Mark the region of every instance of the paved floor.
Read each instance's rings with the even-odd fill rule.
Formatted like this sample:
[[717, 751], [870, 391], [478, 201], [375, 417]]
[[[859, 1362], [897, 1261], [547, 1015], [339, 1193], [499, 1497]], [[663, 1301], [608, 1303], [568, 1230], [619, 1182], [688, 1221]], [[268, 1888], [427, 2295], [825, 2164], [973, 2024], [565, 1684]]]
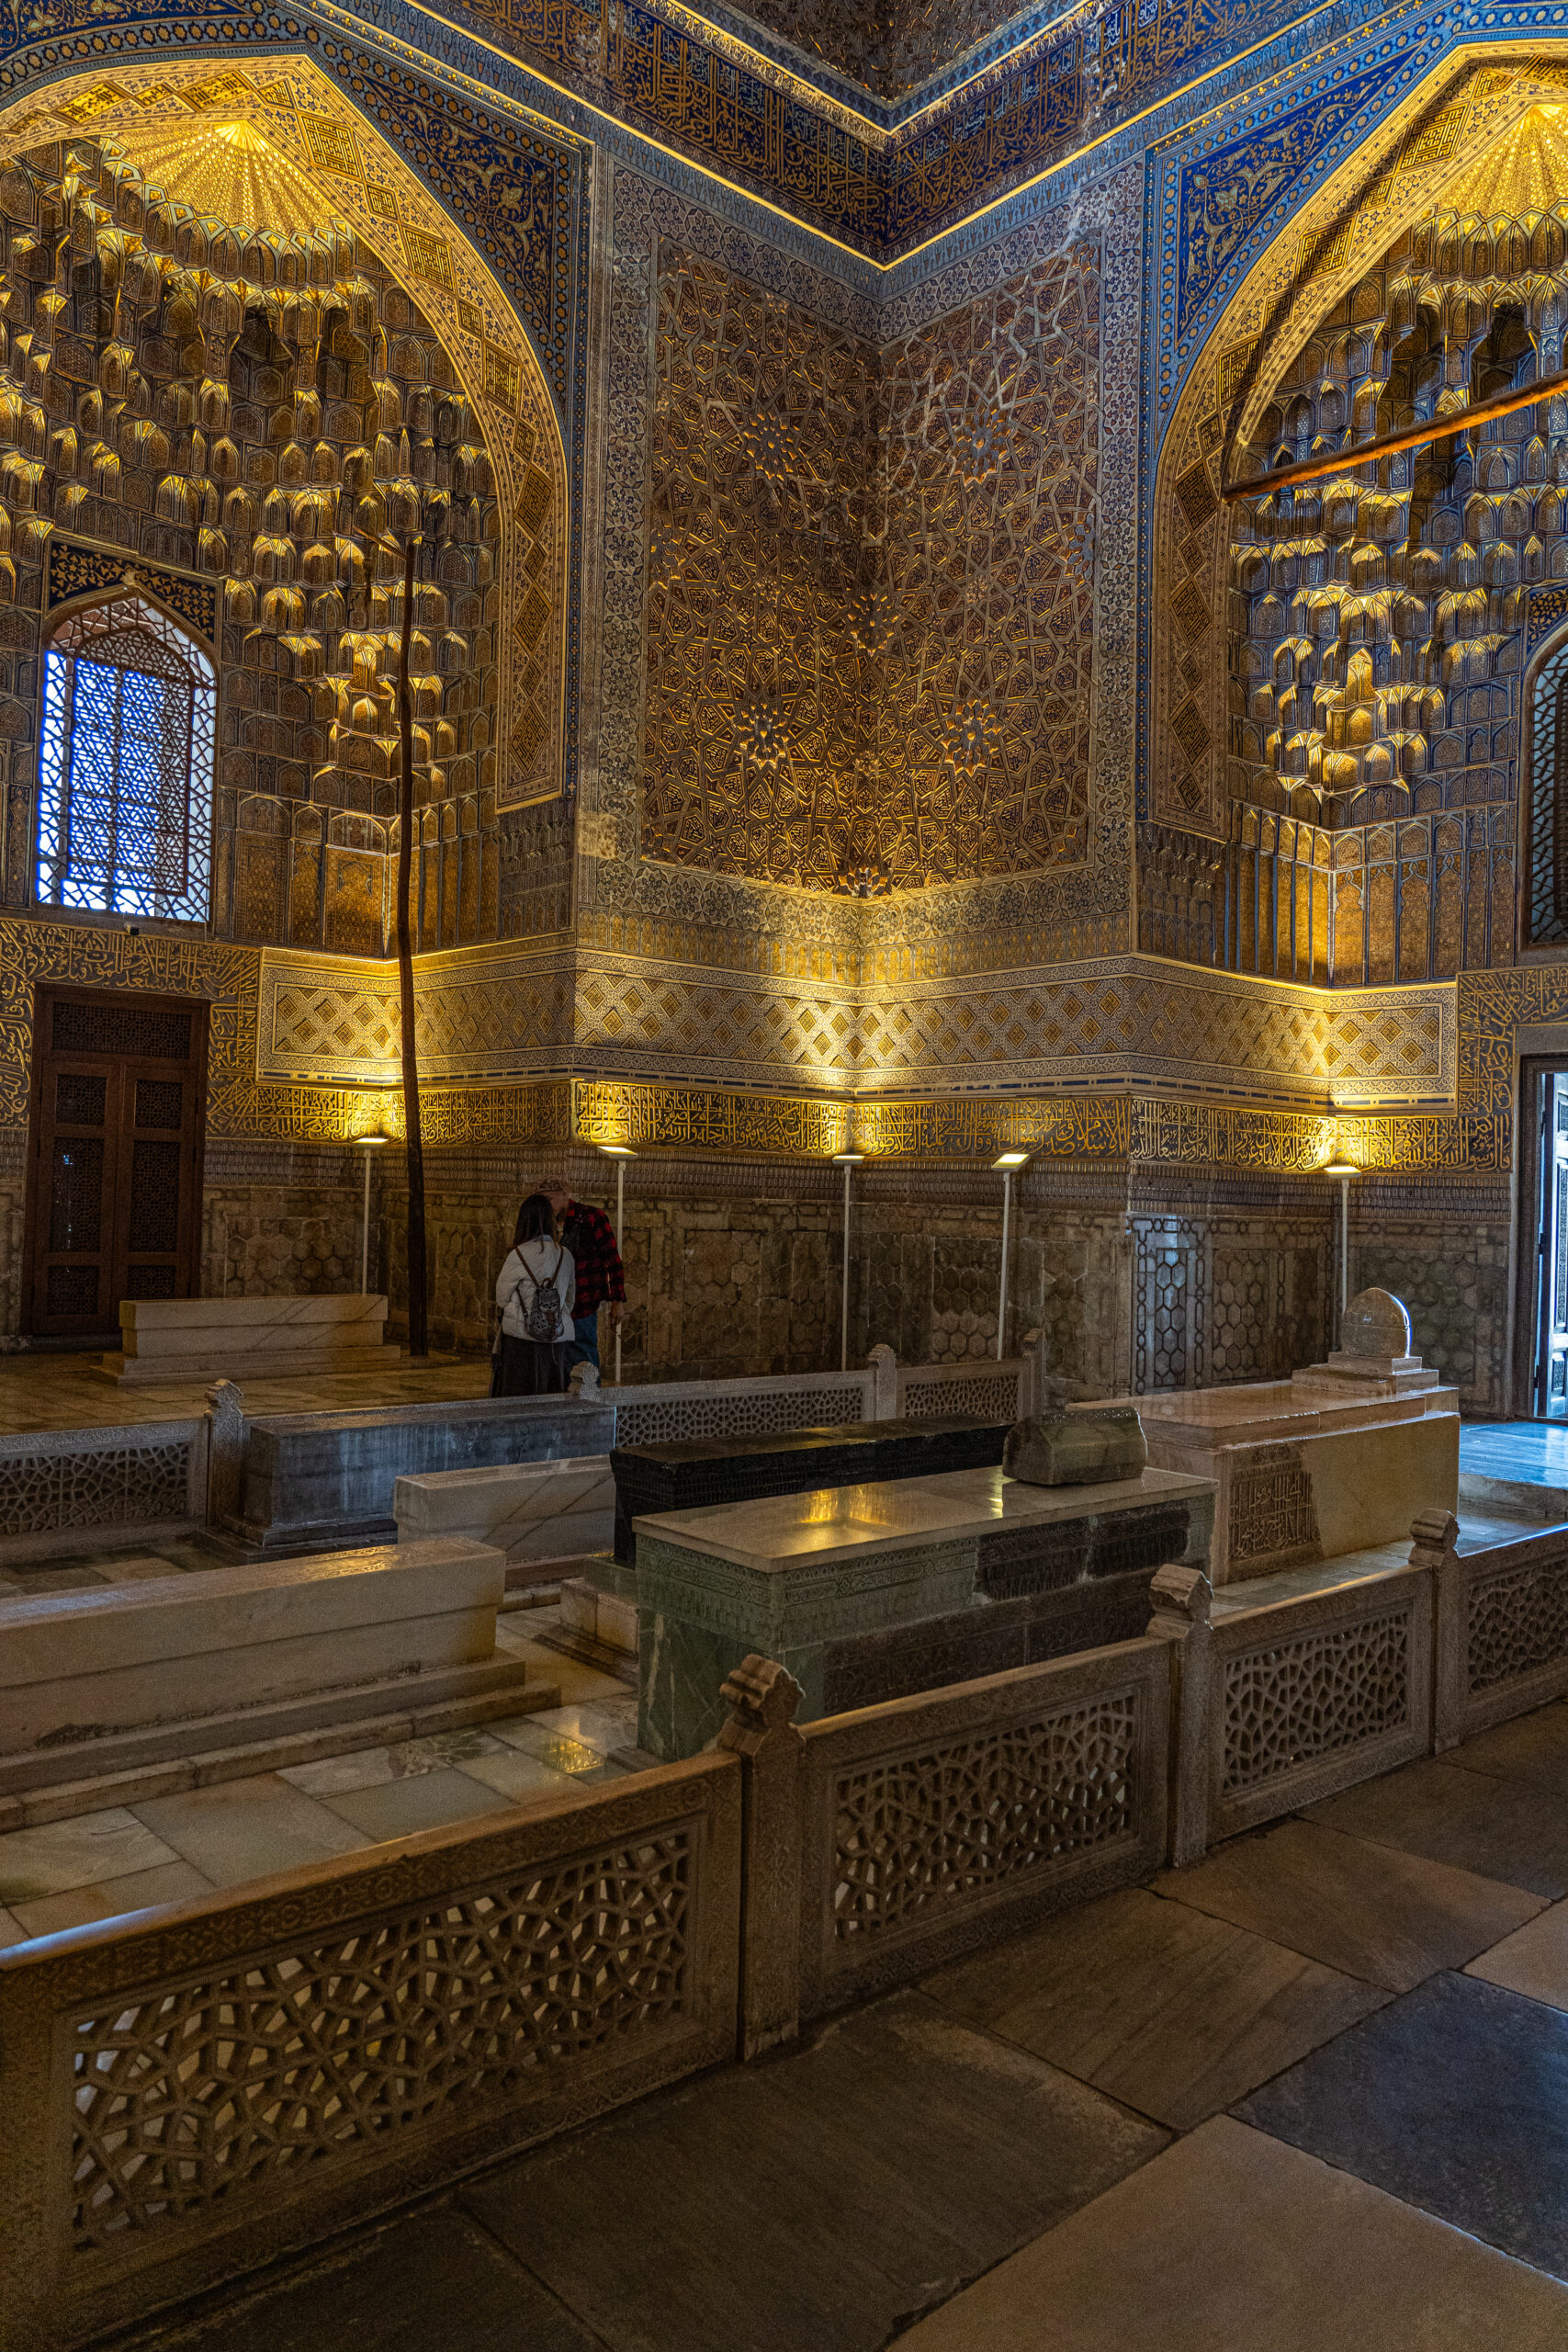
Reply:
[[533, 1640], [532, 1633], [558, 1622], [558, 1611], [542, 1610], [502, 1621], [497, 1641], [560, 1689], [564, 1703], [554, 1709], [340, 1755], [0, 1834], [0, 1947], [152, 1905], [170, 1903], [412, 1833], [458, 1822], [622, 1773], [609, 1750], [636, 1748], [637, 1702], [621, 1682]]
[[1461, 1427], [1460, 1441], [1461, 1471], [1495, 1479], [1558, 1487], [1568, 1486], [1568, 1426], [1534, 1421], [1507, 1423], [1473, 1423]]
[[[0, 1359], [0, 1437], [65, 1429], [120, 1426], [188, 1418], [207, 1411], [207, 1379], [149, 1388], [122, 1388], [101, 1370], [96, 1355], [29, 1353]], [[383, 1372], [246, 1380], [242, 1384], [246, 1410], [253, 1415], [323, 1411], [385, 1404], [457, 1400], [488, 1396], [491, 1366], [486, 1356], [433, 1358], [424, 1368], [411, 1367], [400, 1355]]]
[[1556, 1705], [1219, 1849], [1201, 1865], [1078, 1909], [825, 2025], [757, 2065], [724, 2068], [541, 2148], [242, 2294], [226, 2295], [136, 2339], [177, 2352], [1563, 2352], [1568, 2326], [1568, 1702]]

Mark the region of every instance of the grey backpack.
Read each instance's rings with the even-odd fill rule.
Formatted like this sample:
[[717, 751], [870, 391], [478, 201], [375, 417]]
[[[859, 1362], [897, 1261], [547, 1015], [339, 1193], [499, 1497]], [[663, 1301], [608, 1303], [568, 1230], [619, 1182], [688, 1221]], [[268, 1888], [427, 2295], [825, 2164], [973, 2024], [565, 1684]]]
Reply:
[[539, 1344], [551, 1344], [557, 1341], [562, 1317], [561, 1300], [556, 1280], [564, 1253], [558, 1245], [557, 1265], [548, 1277], [534, 1283], [532, 1295], [524, 1310], [525, 1334], [530, 1341]]

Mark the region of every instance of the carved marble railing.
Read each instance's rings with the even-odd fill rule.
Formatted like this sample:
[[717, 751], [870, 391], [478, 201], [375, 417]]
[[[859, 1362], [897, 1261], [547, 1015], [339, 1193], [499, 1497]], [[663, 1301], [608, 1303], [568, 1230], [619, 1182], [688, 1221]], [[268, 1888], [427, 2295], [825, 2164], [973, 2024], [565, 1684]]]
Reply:
[[32, 1432], [0, 1439], [0, 1541], [11, 1557], [41, 1556], [110, 1541], [164, 1535], [200, 1523], [206, 1515], [209, 1420], [202, 1417], [135, 1425]]
[[851, 1998], [920, 1974], [963, 1950], [1055, 1909], [1133, 1883], [1160, 1866], [1166, 1848], [1170, 1645], [1158, 1639], [1134, 1642], [1016, 1670], [795, 1727], [798, 1686], [774, 1662], [751, 1657], [724, 1685], [732, 1710], [718, 1747], [742, 1756], [747, 1770], [743, 2052], [749, 2055], [793, 2034], [802, 2019]]
[[1418, 1516], [1412, 1555], [1436, 1579], [1436, 1652], [1434, 1746], [1440, 1751], [1492, 1725], [1568, 1692], [1568, 1529], [1523, 1529], [1516, 1540], [1462, 1550], [1459, 1522], [1446, 1510]]
[[401, 1840], [219, 1895], [17, 1947], [0, 1957], [0, 2345], [6, 2352], [60, 2352], [400, 2198], [499, 2150], [529, 2143], [735, 2052], [742, 1775], [731, 1757], [706, 1757], [637, 1776], [552, 1805]]

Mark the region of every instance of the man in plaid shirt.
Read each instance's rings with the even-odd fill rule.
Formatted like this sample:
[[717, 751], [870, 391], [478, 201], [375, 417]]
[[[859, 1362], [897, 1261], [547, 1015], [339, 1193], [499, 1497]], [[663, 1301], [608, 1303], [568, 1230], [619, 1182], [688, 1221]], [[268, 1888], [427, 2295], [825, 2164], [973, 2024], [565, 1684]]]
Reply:
[[551, 1174], [540, 1180], [536, 1188], [549, 1198], [562, 1244], [571, 1254], [575, 1268], [575, 1343], [570, 1351], [570, 1362], [589, 1362], [599, 1368], [598, 1318], [600, 1305], [608, 1302], [612, 1325], [620, 1325], [625, 1316], [624, 1269], [614, 1229], [608, 1216], [597, 1207], [573, 1200], [562, 1178]]

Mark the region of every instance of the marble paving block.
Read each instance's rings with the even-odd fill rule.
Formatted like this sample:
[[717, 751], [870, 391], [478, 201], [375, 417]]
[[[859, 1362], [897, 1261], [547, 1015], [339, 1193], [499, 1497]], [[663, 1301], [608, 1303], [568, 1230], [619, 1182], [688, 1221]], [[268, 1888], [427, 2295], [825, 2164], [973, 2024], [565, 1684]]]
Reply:
[[175, 1862], [178, 1854], [152, 1827], [128, 1810], [114, 1807], [52, 1824], [17, 1830], [0, 1837], [0, 1900], [10, 1905]]
[[1558, 1701], [1468, 1739], [1444, 1759], [1453, 1765], [1498, 1779], [1521, 1781], [1568, 1797], [1568, 1702]]
[[1468, 1976], [1444, 1973], [1431, 1979], [1248, 2098], [1237, 2110], [1242, 2119], [1561, 2278], [1568, 2275], [1568, 2014]]
[[1365, 1839], [1508, 1883], [1553, 1901], [1568, 1894], [1568, 1811], [1553, 1792], [1516, 1781], [1506, 1781], [1472, 1771], [1445, 1757], [1412, 1764], [1305, 1810], [1305, 1817]]
[[17, 1905], [17, 1917], [28, 1936], [42, 1936], [152, 1907], [185, 1902], [212, 1892], [209, 1881], [188, 1861], [177, 1860]]
[[176, 1853], [191, 1862], [216, 1885], [228, 1886], [356, 1850], [373, 1840], [342, 1817], [272, 1773], [142, 1802], [134, 1809], [142, 1821]]
[[1558, 1903], [1471, 1962], [1466, 1973], [1564, 2011], [1568, 2009], [1568, 1903]]
[[899, 2352], [1557, 2352], [1568, 2335], [1568, 2290], [1382, 2190], [1228, 2118], [1214, 2119], [991, 2272], [898, 2339]]
[[1260, 1836], [1235, 1838], [1192, 1868], [1165, 1873], [1154, 1883], [1156, 1893], [1277, 1941], [1337, 1970], [1395, 1992], [1404, 1992], [1438, 1969], [1459, 1967], [1537, 1915], [1543, 1898], [1464, 1870], [1394, 1851], [1314, 1824], [1292, 1820]]
[[464, 2188], [460, 2201], [609, 2346], [637, 2352], [875, 2352], [917, 2313], [1071, 2212], [1159, 2150], [1166, 2135], [1051, 2067], [943, 2018], [917, 1995], [902, 1995], [849, 2016], [782, 2064], [728, 2068], [525, 2157]]
[[335, 1793], [321, 1802], [370, 1838], [386, 1841], [506, 1808], [507, 1797], [464, 1771], [456, 1768], [389, 1781], [357, 1792]]
[[615, 1488], [606, 1454], [536, 1463], [504, 1464], [397, 1478], [392, 1504], [401, 1541], [435, 1536], [460, 1536], [499, 1548], [510, 1564], [536, 1560], [576, 1558], [607, 1549], [614, 1537]]
[[1091, 1904], [924, 1980], [930, 1996], [950, 2013], [1030, 2050], [1161, 2123], [1188, 2130], [1386, 2002], [1387, 1994], [1247, 1931], [1134, 1889]]

